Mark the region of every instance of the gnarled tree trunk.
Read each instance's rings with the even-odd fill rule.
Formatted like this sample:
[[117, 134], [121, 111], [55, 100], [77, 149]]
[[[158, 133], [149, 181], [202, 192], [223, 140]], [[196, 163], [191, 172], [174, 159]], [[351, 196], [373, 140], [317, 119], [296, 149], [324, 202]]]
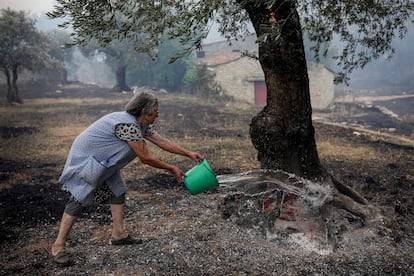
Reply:
[[[321, 180], [328, 183], [335, 188], [335, 194], [329, 205], [345, 209], [365, 219], [369, 220], [368, 216], [375, 216], [372, 211], [363, 209], [367, 201], [355, 191], [339, 182], [329, 175], [320, 163], [314, 136], [314, 128], [312, 124], [312, 111], [310, 98], [309, 83], [300, 20], [293, 1], [276, 1], [272, 8], [264, 3], [258, 9], [257, 4], [245, 4], [244, 7], [249, 15], [259, 40], [259, 59], [264, 72], [267, 89], [267, 105], [251, 120], [250, 133], [253, 144], [258, 151], [258, 158], [263, 169], [283, 170], [311, 180]], [[262, 34], [274, 33], [275, 37], [261, 39]], [[274, 39], [277, 35], [281, 39]]]
[[322, 173], [314, 138], [314, 130], [311, 119], [312, 112], [310, 99], [308, 75], [299, 17], [295, 9], [289, 1], [280, 1], [284, 4], [277, 3], [274, 7], [280, 7], [273, 13], [263, 5], [262, 9], [253, 8], [248, 11], [258, 37], [270, 31], [280, 31], [280, 41], [271, 38], [259, 43], [259, 60], [264, 71], [267, 88], [267, 106], [253, 118], [250, 132], [253, 144], [258, 149], [258, 157], [263, 168], [274, 169], [278, 168], [308, 178], [320, 177]]
[[8, 91], [7, 89], [7, 99], [8, 103], [21, 103], [23, 102], [19, 94], [19, 90], [17, 85], [18, 73], [18, 66], [13, 66], [11, 73], [8, 68], [4, 68], [3, 67], [6, 78]]
[[126, 83], [126, 73], [127, 65], [122, 65], [124, 64], [117, 66], [116, 75], [116, 84], [113, 88], [112, 90], [116, 92], [129, 91], [127, 92], [131, 91], [131, 89]]

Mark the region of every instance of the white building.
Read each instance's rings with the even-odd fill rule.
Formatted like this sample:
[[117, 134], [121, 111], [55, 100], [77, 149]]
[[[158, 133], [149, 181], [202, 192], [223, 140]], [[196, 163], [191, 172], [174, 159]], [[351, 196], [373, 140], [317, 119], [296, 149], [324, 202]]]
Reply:
[[[197, 53], [198, 63], [205, 63], [209, 69], [215, 73], [217, 82], [226, 94], [239, 101], [262, 106], [266, 105], [266, 87], [264, 79], [264, 74], [259, 62], [257, 60], [247, 57], [242, 57], [241, 51], [255, 52], [257, 47], [256, 43], [251, 43], [252, 39], [248, 42], [229, 45], [227, 41], [222, 41], [203, 45], [203, 51]], [[322, 65], [314, 63], [308, 62], [308, 69], [311, 103], [313, 109], [326, 109], [333, 100], [334, 94], [334, 73]]]

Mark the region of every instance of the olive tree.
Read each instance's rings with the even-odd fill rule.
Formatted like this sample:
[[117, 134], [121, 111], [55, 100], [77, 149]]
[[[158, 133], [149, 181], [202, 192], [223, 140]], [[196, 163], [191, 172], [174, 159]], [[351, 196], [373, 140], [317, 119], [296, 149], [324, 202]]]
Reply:
[[2, 9], [0, 19], [0, 65], [3, 70], [7, 83], [7, 99], [9, 103], [14, 102], [22, 103], [22, 100], [19, 94], [17, 83], [19, 72], [23, 69], [27, 69], [33, 71], [37, 71], [55, 63], [48, 53], [48, 45], [49, 41], [47, 37], [36, 29], [34, 20], [30, 19], [23, 11], [14, 11], [10, 9]]
[[109, 43], [103, 47], [95, 40], [94, 40], [80, 48], [81, 52], [86, 56], [90, 57], [95, 55], [99, 55], [104, 57], [105, 63], [110, 66], [113, 70], [115, 74], [115, 84], [112, 89], [114, 92], [131, 91], [131, 88], [128, 86], [126, 76], [127, 69], [130, 64], [139, 64], [139, 54], [133, 50], [133, 41], [126, 41], [114, 40]]
[[65, 47], [65, 45], [71, 42], [70, 35], [65, 31], [55, 29], [51, 31], [47, 32], [47, 37], [48, 36], [51, 43], [48, 53], [51, 57], [58, 61], [60, 66], [57, 68], [52, 68], [52, 70], [57, 71], [62, 74], [62, 81], [67, 84], [68, 80], [68, 73], [64, 63], [69, 64], [72, 62], [73, 54], [76, 48]]
[[105, 44], [115, 39], [125, 39], [134, 40], [138, 36], [146, 38], [134, 46], [136, 50], [154, 54], [154, 50], [162, 41], [163, 33], [167, 32], [170, 38], [179, 38], [183, 44], [190, 45], [188, 51], [201, 47], [203, 39], [208, 35], [212, 22], [218, 23], [220, 32], [229, 39], [240, 37], [248, 30], [248, 24], [252, 25], [256, 34], [259, 49], [258, 58], [264, 72], [267, 89], [267, 104], [252, 120], [250, 127], [251, 140], [258, 151], [258, 159], [264, 169], [280, 169], [291, 172], [308, 179], [324, 179], [332, 182], [340, 192], [360, 203], [367, 202], [352, 190], [332, 179], [320, 163], [314, 136], [308, 77], [303, 40], [303, 30], [306, 30], [310, 40], [314, 42], [313, 49], [317, 57], [323, 54], [333, 39], [339, 39], [343, 45], [341, 52], [336, 58], [336, 62], [344, 69], [338, 75], [342, 80], [356, 68], [364, 66], [371, 60], [393, 52], [391, 45], [394, 38], [405, 34], [406, 27], [413, 14], [413, 1], [407, 0], [384, 1], [368, 0], [355, 1], [343, 0], [206, 0], [192, 1], [158, 0], [123, 1], [113, 0], [88, 1], [84, 0], [58, 0], [50, 17], [68, 17], [63, 26], [72, 26], [75, 43], [82, 44], [93, 38]]

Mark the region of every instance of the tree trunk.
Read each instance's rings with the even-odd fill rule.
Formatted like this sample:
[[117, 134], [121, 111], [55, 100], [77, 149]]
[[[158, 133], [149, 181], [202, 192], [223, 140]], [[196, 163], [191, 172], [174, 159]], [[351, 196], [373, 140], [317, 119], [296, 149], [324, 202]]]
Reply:
[[18, 88], [17, 84], [18, 74], [18, 67], [14, 66], [11, 73], [10, 72], [8, 68], [4, 68], [4, 72], [6, 77], [8, 90], [7, 91], [7, 99], [8, 103], [21, 103], [23, 102], [21, 98], [20, 97]]
[[3, 67], [3, 71], [5, 75], [7, 83], [7, 100], [9, 104], [11, 101], [11, 78], [9, 70], [7, 68]]
[[126, 83], [126, 73], [127, 65], [122, 65], [124, 64], [117, 66], [116, 75], [116, 84], [113, 88], [112, 90], [116, 92], [129, 91], [127, 92], [131, 91], [131, 89]]
[[317, 152], [314, 136], [314, 129], [312, 123], [312, 112], [310, 98], [308, 75], [305, 54], [299, 17], [293, 4], [289, 1], [278, 1], [270, 11], [264, 3], [261, 8], [253, 7], [246, 7], [258, 37], [270, 31], [280, 31], [280, 40], [271, 38], [259, 43], [259, 60], [264, 72], [267, 89], [267, 106], [252, 119], [250, 130], [251, 139], [258, 152], [258, 158], [263, 169], [280, 169], [291, 172], [309, 179], [319, 178], [324, 172], [321, 166]]
[[[280, 0], [276, 2], [270, 9], [263, 3], [260, 8], [255, 4], [248, 4], [244, 6], [249, 15], [259, 40], [259, 60], [264, 72], [267, 89], [267, 105], [252, 120], [250, 127], [250, 133], [253, 144], [258, 151], [258, 158], [263, 169], [282, 170], [310, 180], [319, 180], [329, 184], [334, 188], [332, 200], [328, 204], [345, 209], [367, 221], [371, 218], [377, 218], [378, 212], [376, 208], [368, 208], [368, 202], [354, 190], [341, 183], [328, 174], [321, 164], [318, 155], [314, 134], [314, 128], [312, 124], [312, 110], [311, 106], [308, 75], [301, 28], [299, 16], [293, 2]], [[280, 39], [271, 38], [260, 40], [261, 35], [269, 33], [269, 31], [279, 32]]]

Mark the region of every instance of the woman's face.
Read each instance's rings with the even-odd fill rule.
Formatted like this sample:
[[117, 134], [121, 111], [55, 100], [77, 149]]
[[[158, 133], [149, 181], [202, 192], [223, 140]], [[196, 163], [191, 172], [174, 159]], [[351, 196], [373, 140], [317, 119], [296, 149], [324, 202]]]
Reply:
[[146, 116], [146, 118], [149, 124], [153, 124], [155, 120], [158, 116], [158, 103], [155, 103], [153, 107], [153, 112], [149, 115]]

